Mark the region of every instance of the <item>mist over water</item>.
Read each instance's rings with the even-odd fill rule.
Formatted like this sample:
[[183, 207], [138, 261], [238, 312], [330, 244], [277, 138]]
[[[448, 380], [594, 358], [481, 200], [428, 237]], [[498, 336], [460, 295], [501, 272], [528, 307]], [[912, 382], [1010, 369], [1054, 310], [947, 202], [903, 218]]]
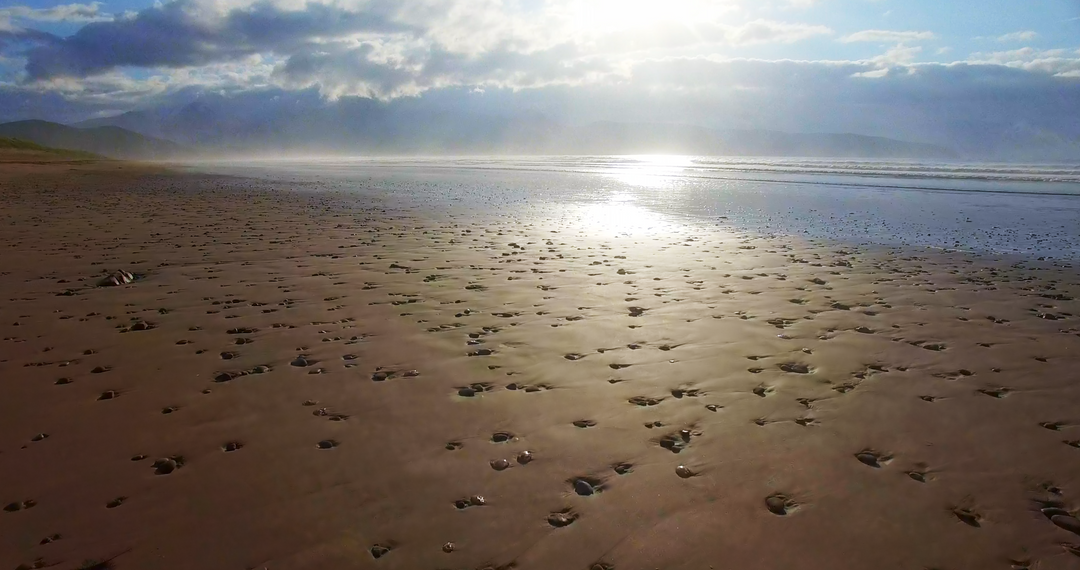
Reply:
[[204, 162], [189, 165], [197, 170], [267, 179], [288, 188], [313, 188], [346, 191], [395, 208], [461, 215], [572, 215], [607, 230], [628, 233], [661, 231], [672, 224], [722, 224], [736, 229], [773, 234], [793, 234], [860, 244], [901, 245], [969, 250], [974, 252], [1080, 259], [1080, 164], [989, 164], [942, 162], [695, 157], [658, 155], [646, 156], [397, 158], [321, 158]]

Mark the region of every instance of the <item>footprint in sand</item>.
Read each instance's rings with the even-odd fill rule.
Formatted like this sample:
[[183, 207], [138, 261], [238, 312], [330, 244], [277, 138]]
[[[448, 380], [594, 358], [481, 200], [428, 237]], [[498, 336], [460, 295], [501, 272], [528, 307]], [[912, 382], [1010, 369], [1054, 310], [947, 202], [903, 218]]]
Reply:
[[506, 443], [514, 440], [515, 438], [514, 434], [507, 432], [502, 431], [493, 433], [490, 439], [491, 443]]
[[1005, 398], [1012, 390], [1006, 387], [999, 387], [997, 388], [990, 388], [978, 389], [977, 392], [989, 396], [999, 399]]
[[880, 468], [892, 460], [892, 456], [871, 449], [867, 449], [855, 454], [855, 457], [858, 461], [868, 466], [875, 468]]
[[758, 396], [763, 398], [768, 396], [772, 394], [775, 390], [773, 387], [764, 385], [759, 385], [752, 390], [753, 393]]
[[668, 434], [655, 441], [659, 446], [672, 452], [677, 454], [687, 448], [691, 440], [693, 433], [687, 429], [683, 429], [676, 433]]
[[152, 467], [156, 475], [167, 475], [184, 466], [184, 458], [181, 456], [172, 456], [170, 457], [162, 458], [155, 461]]
[[1040, 511], [1047, 519], [1061, 529], [1075, 534], [1080, 535], [1080, 521], [1074, 512], [1067, 511], [1060, 503], [1054, 502], [1046, 502]]
[[574, 426], [583, 429], [593, 427], [598, 424], [592, 420], [582, 419], [584, 420], [577, 420], [572, 422]]
[[15, 512], [32, 508], [37, 505], [36, 501], [32, 499], [28, 499], [18, 502], [14, 502], [9, 504], [4, 507], [4, 511], [9, 512]]
[[929, 478], [929, 472], [925, 466], [920, 465], [913, 469], [904, 473], [913, 480], [922, 483], [926, 483]]
[[547, 518], [547, 521], [549, 525], [556, 528], [560, 528], [568, 526], [575, 522], [578, 518], [578, 514], [569, 508], [567, 508], [556, 512], [550, 513]]
[[63, 538], [62, 534], [54, 534], [47, 536], [39, 541], [39, 545], [43, 545], [50, 544]]
[[971, 527], [980, 528], [983, 519], [982, 515], [969, 508], [957, 506], [950, 509], [952, 513], [958, 520]]
[[705, 393], [697, 389], [683, 388], [677, 388], [671, 390], [671, 395], [677, 399], [688, 397], [694, 398], [702, 396]]
[[454, 502], [454, 506], [459, 510], [464, 510], [473, 507], [486, 506], [486, 499], [480, 495], [475, 495], [464, 499], [459, 499]]
[[576, 494], [580, 496], [590, 496], [602, 492], [604, 488], [603, 482], [598, 479], [590, 477], [575, 477], [567, 481], [571, 486]]
[[494, 388], [492, 384], [488, 383], [475, 383], [471, 385], [457, 388], [457, 395], [463, 397], [471, 398], [481, 393], [492, 391]]
[[766, 497], [765, 502], [766, 508], [772, 513], [779, 516], [784, 516], [795, 511], [798, 507], [798, 503], [793, 500], [784, 494], [777, 493]]
[[329, 450], [334, 448], [338, 446], [339, 442], [335, 440], [329, 439], [320, 441], [316, 444], [316, 448], [322, 450]]
[[294, 360], [289, 363], [295, 367], [306, 367], [315, 364], [317, 361], [309, 358], [304, 355], [298, 355]]

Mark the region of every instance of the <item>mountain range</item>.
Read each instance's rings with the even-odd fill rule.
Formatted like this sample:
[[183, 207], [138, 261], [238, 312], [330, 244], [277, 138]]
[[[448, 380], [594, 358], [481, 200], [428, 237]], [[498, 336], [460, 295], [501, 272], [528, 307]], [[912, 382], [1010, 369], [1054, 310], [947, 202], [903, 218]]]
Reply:
[[500, 115], [497, 111], [442, 112], [431, 106], [421, 106], [405, 101], [388, 104], [366, 99], [343, 100], [331, 105], [314, 105], [301, 101], [262, 102], [248, 106], [225, 99], [206, 98], [175, 106], [162, 106], [74, 124], [79, 128], [119, 127], [150, 137], [173, 141], [215, 156], [239, 155], [480, 154], [659, 154], [881, 158], [956, 158], [957, 152], [941, 146], [854, 134], [789, 133], [764, 130], [721, 130], [692, 125], [643, 122], [595, 122], [579, 125], [561, 124], [541, 114]]
[[78, 128], [40, 120], [26, 120], [0, 124], [0, 137], [28, 141], [48, 147], [81, 151], [112, 158], [131, 159], [162, 159], [178, 157], [190, 153], [188, 149], [174, 142], [146, 136], [130, 130], [113, 126], [103, 126], [87, 128]]
[[146, 109], [69, 125], [33, 120], [0, 124], [0, 136], [22, 139], [53, 147], [81, 150], [114, 158], [151, 159], [238, 156], [330, 155], [511, 154], [685, 154], [689, 155], [933, 159], [957, 158], [957, 152], [941, 146], [854, 134], [796, 133], [762, 130], [721, 130], [682, 124], [598, 122], [565, 126], [541, 115], [509, 116], [434, 112], [362, 100], [335, 106], [238, 112], [199, 100], [179, 107]]

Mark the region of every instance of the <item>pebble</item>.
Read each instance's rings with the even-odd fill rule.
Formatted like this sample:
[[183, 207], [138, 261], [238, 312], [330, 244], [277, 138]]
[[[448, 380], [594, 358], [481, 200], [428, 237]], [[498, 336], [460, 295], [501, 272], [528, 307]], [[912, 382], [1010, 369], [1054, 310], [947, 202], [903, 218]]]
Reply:
[[174, 459], [170, 458], [164, 458], [156, 461], [153, 465], [156, 474], [161, 475], [166, 475], [171, 473], [177, 469], [178, 465]]
[[575, 491], [578, 495], [585, 496], [589, 496], [595, 493], [594, 487], [587, 481], [583, 479], [575, 479], [573, 484]]

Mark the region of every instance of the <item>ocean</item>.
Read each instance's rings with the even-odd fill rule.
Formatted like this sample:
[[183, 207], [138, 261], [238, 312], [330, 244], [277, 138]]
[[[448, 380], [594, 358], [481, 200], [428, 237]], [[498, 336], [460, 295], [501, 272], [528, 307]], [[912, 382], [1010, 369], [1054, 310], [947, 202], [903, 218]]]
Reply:
[[738, 231], [794, 235], [864, 245], [924, 247], [1061, 259], [1080, 259], [1080, 164], [1005, 164], [948, 162], [671, 156], [551, 156], [541, 157], [321, 158], [199, 162], [186, 165], [200, 171], [259, 178], [290, 188], [332, 190], [356, 196], [358, 202], [375, 200], [389, 208], [462, 216], [570, 216], [595, 232], [640, 233], [671, 231], [674, 226], [719, 224]]

